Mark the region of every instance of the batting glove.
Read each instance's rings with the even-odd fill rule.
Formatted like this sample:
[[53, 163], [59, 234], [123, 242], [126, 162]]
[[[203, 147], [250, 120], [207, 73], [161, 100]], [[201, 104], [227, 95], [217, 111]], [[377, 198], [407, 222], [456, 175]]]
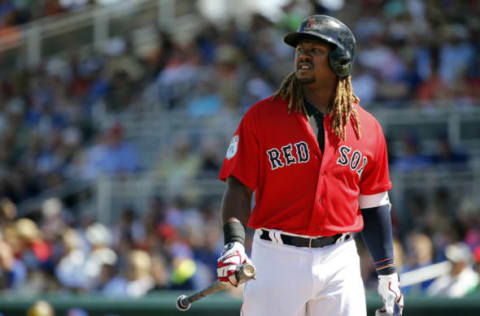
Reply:
[[379, 275], [378, 292], [382, 299], [384, 304], [383, 308], [376, 311], [376, 316], [390, 315], [397, 316], [401, 316], [403, 312], [404, 302], [404, 298], [400, 290], [398, 274], [397, 273], [393, 273], [388, 275]]
[[250, 259], [246, 256], [244, 245], [238, 242], [232, 242], [226, 244], [223, 249], [222, 253], [217, 263], [217, 277], [220, 282], [228, 282], [234, 286], [238, 286], [238, 282], [235, 274], [238, 269], [242, 265], [246, 263], [251, 263]]

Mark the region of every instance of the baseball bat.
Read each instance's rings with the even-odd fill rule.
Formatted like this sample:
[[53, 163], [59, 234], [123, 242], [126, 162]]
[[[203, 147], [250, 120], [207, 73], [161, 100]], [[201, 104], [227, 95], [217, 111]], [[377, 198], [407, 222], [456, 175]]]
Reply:
[[[230, 287], [228, 283], [224, 282], [216, 281], [211, 285], [204, 289], [193, 294], [188, 296], [184, 295], [179, 296], [176, 301], [176, 306], [179, 311], [186, 311], [191, 308], [191, 304], [209, 295], [222, 290], [226, 289]], [[239, 269], [235, 272], [235, 276], [239, 285], [247, 281], [255, 278], [255, 267], [251, 264], [247, 263], [239, 267]]]

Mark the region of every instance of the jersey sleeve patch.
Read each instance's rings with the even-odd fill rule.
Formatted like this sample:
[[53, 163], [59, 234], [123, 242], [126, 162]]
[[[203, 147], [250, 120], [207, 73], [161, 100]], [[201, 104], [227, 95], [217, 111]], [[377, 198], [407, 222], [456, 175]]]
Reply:
[[239, 137], [238, 135], [234, 135], [227, 150], [226, 154], [226, 158], [230, 160], [232, 158], [236, 155], [237, 151], [238, 151]]

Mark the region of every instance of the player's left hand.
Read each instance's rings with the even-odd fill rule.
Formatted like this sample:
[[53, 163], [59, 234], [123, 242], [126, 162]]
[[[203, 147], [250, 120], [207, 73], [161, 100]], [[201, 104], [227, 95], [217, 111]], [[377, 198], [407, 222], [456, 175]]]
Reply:
[[382, 299], [384, 304], [383, 308], [376, 311], [376, 316], [390, 315], [397, 316], [401, 316], [403, 312], [404, 302], [404, 298], [400, 290], [398, 274], [397, 273], [393, 273], [388, 275], [379, 275], [378, 292]]

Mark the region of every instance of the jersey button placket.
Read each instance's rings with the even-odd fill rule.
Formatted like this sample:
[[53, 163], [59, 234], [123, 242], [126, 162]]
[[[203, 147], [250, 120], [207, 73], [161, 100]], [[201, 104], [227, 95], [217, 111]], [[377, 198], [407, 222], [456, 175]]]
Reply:
[[[324, 135], [324, 147], [322, 159], [322, 162], [320, 166], [320, 176], [325, 181], [326, 181], [325, 177], [327, 176], [327, 171], [325, 171], [325, 170], [327, 163], [327, 157], [328, 159], [327, 153], [329, 148], [328, 135], [328, 128], [329, 128], [326, 120], [323, 120], [323, 127], [325, 132]], [[324, 200], [322, 196], [318, 197], [318, 202], [321, 206], [323, 204], [323, 200]], [[322, 195], [321, 188], [317, 192], [318, 195]], [[319, 179], [319, 184], [321, 180], [322, 182], [322, 179]], [[320, 183], [319, 186], [320, 188]]]
[[329, 139], [328, 134], [330, 133], [329, 128], [329, 123], [327, 123], [327, 118], [323, 120], [324, 136], [324, 147], [321, 158], [320, 171], [319, 173], [321, 177], [325, 177], [326, 176], [326, 172], [325, 170], [327, 164], [328, 166], [328, 159], [330, 158], [329, 153]]
[[323, 191], [323, 181], [326, 179], [323, 179], [322, 171], [318, 169], [318, 178], [315, 191], [314, 202], [310, 224], [310, 230], [318, 231], [321, 228], [319, 224], [315, 222], [314, 218], [322, 218], [323, 208], [321, 195]]
[[319, 193], [321, 189], [320, 189], [322, 185], [322, 177], [320, 176], [321, 163], [315, 172], [319, 175], [317, 177], [317, 181], [315, 187], [314, 195], [312, 198], [312, 208], [309, 222], [308, 231], [312, 232], [313, 231], [317, 230], [318, 225], [315, 223], [315, 219], [320, 217], [319, 216], [318, 209], [319, 204], [318, 202], [318, 198], [320, 195]]
[[[327, 172], [325, 171], [320, 170], [320, 177], [323, 178], [318, 180], [321, 181], [327, 181], [327, 179], [325, 177], [327, 176]], [[321, 194], [323, 193], [320, 191], [317, 193], [319, 196], [318, 200], [319, 204], [322, 204], [323, 202], [323, 196]]]

